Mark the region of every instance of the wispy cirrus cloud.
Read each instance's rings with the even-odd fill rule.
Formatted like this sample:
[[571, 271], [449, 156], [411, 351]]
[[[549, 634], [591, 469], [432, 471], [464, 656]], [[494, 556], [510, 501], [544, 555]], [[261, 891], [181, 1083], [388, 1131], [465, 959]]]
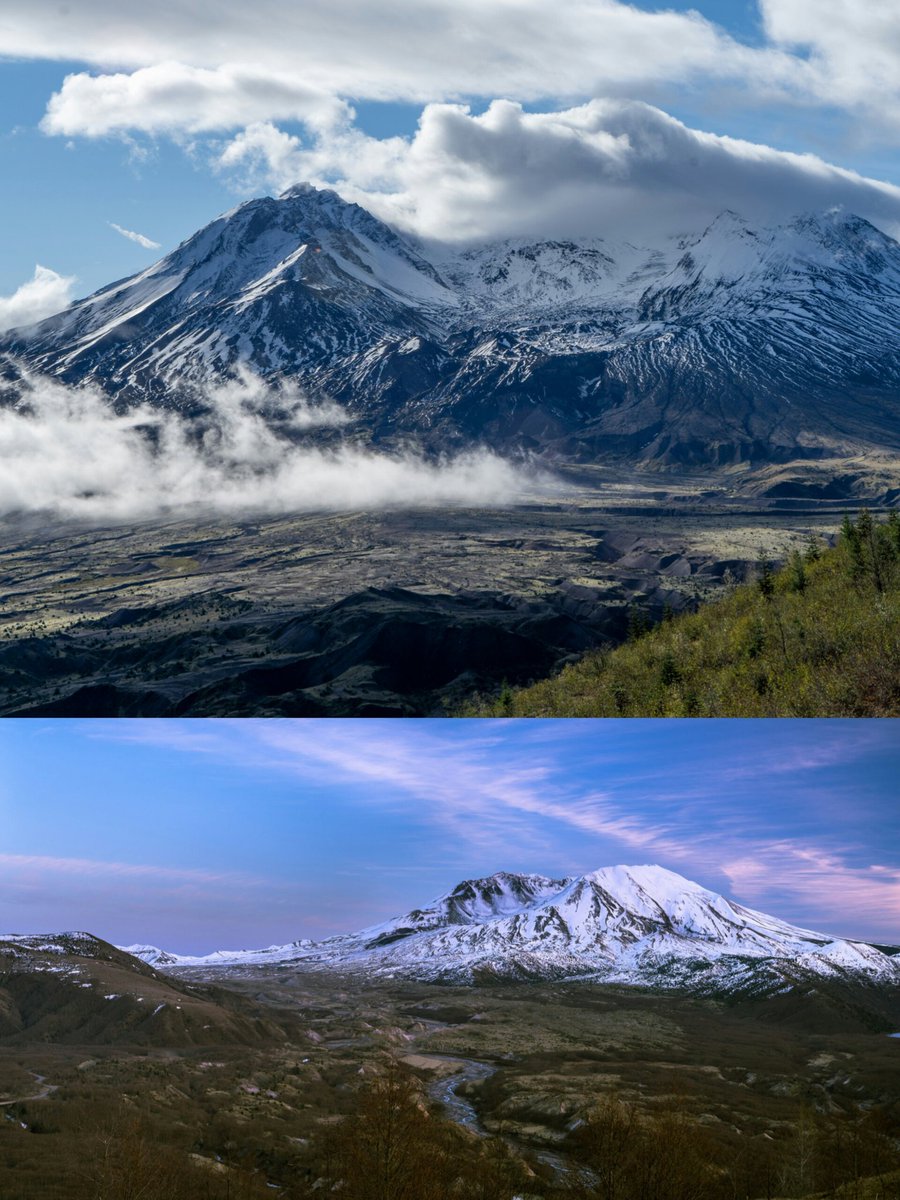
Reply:
[[264, 879], [238, 872], [198, 868], [185, 868], [154, 864], [129, 863], [91, 859], [25, 854], [0, 853], [0, 868], [10, 873], [27, 874], [44, 878], [55, 876], [79, 876], [94, 880], [143, 880], [179, 884], [260, 886], [266, 883]]
[[900, 944], [900, 868], [877, 863], [860, 866], [851, 865], [843, 855], [827, 850], [820, 845], [785, 841], [755, 845], [748, 855], [723, 862], [721, 868], [737, 896], [761, 906], [779, 893], [786, 893], [793, 902], [821, 915], [819, 920], [852, 937], [851, 923], [876, 921], [887, 939]]
[[[242, 763], [248, 769], [291, 774], [320, 785], [345, 787], [364, 808], [402, 816], [422, 829], [419, 845], [438, 844], [447, 864], [491, 859], [495, 869], [527, 861], [535, 868], [566, 872], [634, 859], [661, 863], [755, 906], [850, 936], [900, 929], [900, 871], [865, 860], [865, 847], [854, 844], [851, 812], [861, 810], [865, 758], [890, 744], [890, 727], [852, 721], [820, 731], [813, 722], [741, 722], [745, 734], [718, 748], [711, 737], [701, 762], [646, 751], [650, 742], [673, 729], [647, 727], [638, 738], [629, 722], [594, 733], [591, 722], [547, 729], [529, 722], [453, 723], [436, 729], [413, 722], [204, 721], [202, 731], [165, 721], [91, 725], [96, 736], [127, 737]], [[571, 759], [588, 745], [588, 766], [572, 773]]]
[[450, 734], [428, 733], [419, 725], [365, 721], [314, 722], [271, 719], [264, 721], [205, 721], [201, 732], [172, 721], [92, 722], [92, 736], [131, 740], [232, 760], [250, 768], [288, 772], [318, 782], [342, 783], [360, 788], [359, 803], [389, 811], [404, 811], [450, 835], [461, 854], [474, 847], [500, 855], [543, 846], [549, 855], [560, 856], [551, 835], [565, 829], [613, 839], [630, 849], [675, 857], [690, 850], [666, 823], [642, 821], [619, 808], [611, 796], [597, 789], [578, 789], [559, 780], [559, 762], [552, 753], [521, 755], [490, 731], [463, 738]]
[[[416, 723], [284, 721], [191, 723], [149, 722], [92, 725], [95, 736], [126, 737], [238, 763], [249, 769], [287, 773], [305, 781], [349, 788], [357, 804], [387, 814], [401, 814], [421, 830], [419, 845], [439, 844], [448, 864], [492, 857], [496, 869], [527, 861], [538, 869], [571, 872], [625, 860], [657, 861], [755, 907], [846, 936], [900, 937], [900, 867], [877, 861], [872, 846], [859, 842], [850, 814], [861, 812], [867, 758], [892, 744], [885, 723], [720, 723], [730, 741], [718, 747], [713, 725], [697, 760], [661, 754], [655, 742], [675, 747], [678, 733], [670, 721], [593, 730], [591, 721], [546, 731], [530, 723], [453, 723], [438, 730]], [[573, 754], [585, 761], [573, 772]], [[745, 730], [743, 740], [735, 738], [737, 724]]]
[[770, 719], [766, 724], [773, 732], [771, 742], [757, 749], [753, 754], [735, 762], [725, 769], [724, 778], [734, 782], [790, 775], [807, 775], [855, 762], [861, 759], [884, 739], [884, 729], [880, 722], [858, 721], [844, 723], [840, 737], [831, 739], [823, 729], [824, 736], [801, 741], [780, 737], [783, 721]]
[[121, 226], [114, 222], [108, 222], [111, 228], [125, 238], [132, 241], [146, 249], [161, 249], [161, 244], [152, 240], [141, 233], [129, 230]]

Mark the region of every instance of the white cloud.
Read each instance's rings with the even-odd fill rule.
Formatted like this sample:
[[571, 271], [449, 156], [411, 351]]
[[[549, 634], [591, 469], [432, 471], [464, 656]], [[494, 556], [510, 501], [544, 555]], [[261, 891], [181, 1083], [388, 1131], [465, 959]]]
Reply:
[[889, 1], [861, 0], [758, 0], [765, 31], [774, 45], [790, 53], [803, 56], [805, 67], [799, 88], [810, 100], [866, 114], [870, 120], [895, 131], [900, 127], [900, 7]]
[[429, 102], [475, 95], [508, 96], [527, 101], [603, 94], [659, 97], [667, 88], [723, 85], [738, 90], [742, 104], [776, 100], [842, 108], [889, 130], [900, 124], [900, 9], [895, 5], [854, 0], [758, 0], [766, 41], [760, 45], [743, 44], [695, 11], [648, 10], [614, 0], [394, 0], [374, 6], [364, 0], [301, 0], [287, 7], [278, 0], [259, 0], [252, 6], [224, 0], [214, 7], [163, 0], [142, 13], [139, 24], [115, 0], [82, 0], [65, 12], [21, 0], [5, 0], [2, 35], [5, 54], [137, 69], [136, 75], [70, 76], [48, 111], [47, 126], [54, 132], [121, 129], [130, 117], [134, 129], [212, 129], [263, 120], [305, 119], [305, 105], [317, 106], [316, 95]]
[[32, 324], [65, 308], [71, 301], [75, 278], [63, 276], [52, 270], [37, 264], [33, 278], [20, 286], [12, 295], [0, 298], [0, 332]]
[[279, 0], [258, 0], [252, 5], [224, 0], [214, 6], [162, 0], [143, 11], [139, 22], [115, 0], [81, 0], [64, 14], [24, 0], [5, 0], [2, 39], [7, 54], [137, 68], [175, 62], [214, 70], [228, 63], [253, 64], [258, 72], [273, 72], [327, 93], [360, 98], [430, 100], [468, 95], [513, 95], [524, 99], [656, 86], [658, 81], [689, 82], [698, 78], [742, 80], [759, 89], [788, 85], [803, 69], [781, 50], [743, 46], [696, 12], [648, 11], [614, 0], [388, 0], [375, 6], [365, 0], [301, 0], [287, 7]]
[[413, 454], [383, 455], [346, 442], [328, 450], [298, 443], [298, 434], [317, 426], [341, 426], [347, 418], [335, 405], [311, 406], [291, 385], [270, 393], [259, 379], [246, 375], [209, 391], [205, 398], [208, 410], [200, 431], [177, 414], [141, 406], [120, 415], [99, 390], [68, 388], [43, 378], [25, 378], [18, 405], [0, 410], [0, 512], [47, 512], [61, 517], [115, 522], [176, 512], [256, 513], [510, 503], [534, 483], [503, 460], [487, 452], [473, 452], [445, 462], [429, 462]]
[[110, 227], [124, 237], [136, 243], [146, 249], [161, 249], [161, 244], [137, 232], [126, 229], [114, 222], [109, 222]]
[[304, 121], [315, 127], [326, 127], [347, 117], [351, 111], [346, 103], [300, 82], [295, 74], [279, 74], [263, 68], [228, 65], [209, 70], [174, 62], [164, 62], [133, 72], [94, 76], [85, 73], [67, 75], [59, 92], [51, 97], [40, 127], [48, 134], [95, 137], [138, 132], [150, 134], [189, 134], [238, 128], [260, 119]]
[[811, 155], [798, 155], [689, 128], [660, 110], [644, 103], [599, 99], [559, 112], [533, 113], [510, 101], [494, 101], [483, 114], [473, 115], [464, 105], [427, 105], [414, 137], [377, 140], [347, 125], [319, 135], [312, 145], [262, 122], [239, 133], [218, 156], [219, 169], [242, 171], [244, 182], [281, 189], [302, 178], [329, 185], [388, 221], [430, 238], [457, 239], [518, 235], [563, 237], [585, 235], [643, 239], [700, 227], [727, 207], [759, 222], [777, 221], [800, 212], [844, 206], [895, 234], [900, 233], [900, 188], [870, 180]]
[[[506, 233], [579, 233], [644, 219], [677, 228], [687, 215], [731, 207], [753, 218], [841, 203], [894, 231], [896, 190], [883, 190], [812, 155], [797, 156], [688, 129], [646, 104], [629, 104], [622, 96], [661, 100], [687, 90], [692, 106], [802, 105], [852, 115], [854, 139], [893, 136], [900, 127], [900, 6], [850, 0], [759, 0], [763, 43], [745, 45], [696, 12], [650, 11], [615, 0], [392, 0], [374, 7], [363, 0], [300, 0], [287, 8], [277, 0], [260, 0], [252, 6], [224, 0], [214, 8], [160, 0], [136, 24], [114, 0], [84, 0], [61, 15], [22, 0], [6, 0], [1, 37], [6, 54], [87, 61], [109, 73], [71, 73], [49, 103], [41, 127], [49, 134], [90, 137], [143, 135], [202, 140], [190, 148], [204, 153], [213, 134], [236, 134], [217, 154], [220, 166], [237, 172], [247, 187], [262, 181], [280, 186], [303, 179], [329, 183], [385, 218], [430, 236], [466, 237], [492, 225]], [[427, 104], [415, 139], [372, 139], [353, 126], [352, 100], [406, 100]], [[607, 97], [556, 112], [524, 113], [518, 103], [542, 102], [545, 109], [590, 97]], [[465, 96], [496, 98], [487, 113], [474, 117], [458, 102]], [[283, 120], [304, 123], [308, 134], [301, 139], [276, 127]]]

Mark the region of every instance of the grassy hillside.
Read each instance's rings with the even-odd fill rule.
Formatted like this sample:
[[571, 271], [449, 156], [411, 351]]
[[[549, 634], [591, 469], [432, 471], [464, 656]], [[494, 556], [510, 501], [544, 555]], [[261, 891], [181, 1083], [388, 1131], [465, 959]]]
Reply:
[[893, 716], [900, 714], [900, 515], [894, 510], [886, 521], [878, 524], [865, 509], [855, 522], [846, 518], [837, 547], [826, 549], [811, 540], [805, 554], [796, 554], [777, 572], [760, 562], [757, 581], [739, 586], [726, 597], [646, 631], [637, 628], [626, 645], [592, 653], [553, 678], [521, 690], [505, 689], [496, 700], [475, 702], [464, 715], [559, 717], [631, 716], [722, 717]]
[[247, 1046], [278, 1044], [299, 1033], [303, 1023], [293, 1014], [280, 1013], [215, 987], [189, 985], [162, 973], [90, 934], [64, 934], [11, 941], [0, 939], [0, 1046], [70, 1044], [186, 1047], [237, 1044]]

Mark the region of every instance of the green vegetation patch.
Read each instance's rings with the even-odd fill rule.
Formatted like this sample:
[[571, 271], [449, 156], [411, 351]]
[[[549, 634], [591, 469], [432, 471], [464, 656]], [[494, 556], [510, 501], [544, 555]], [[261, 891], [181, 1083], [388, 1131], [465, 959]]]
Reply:
[[895, 716], [900, 714], [900, 514], [893, 510], [886, 522], [878, 523], [863, 509], [856, 522], [846, 517], [837, 546], [826, 550], [812, 538], [803, 554], [796, 550], [778, 571], [761, 559], [756, 579], [694, 613], [666, 619], [649, 631], [633, 620], [629, 642], [614, 649], [595, 651], [552, 678], [520, 690], [505, 688], [496, 700], [477, 700], [461, 715], [535, 717], [750, 717]]

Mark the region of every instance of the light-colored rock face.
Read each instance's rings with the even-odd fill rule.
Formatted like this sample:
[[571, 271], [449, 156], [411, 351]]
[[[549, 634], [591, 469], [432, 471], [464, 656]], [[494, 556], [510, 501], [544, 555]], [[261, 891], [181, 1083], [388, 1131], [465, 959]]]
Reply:
[[615, 866], [567, 879], [505, 873], [464, 882], [428, 905], [358, 933], [254, 951], [221, 952], [202, 958], [175, 957], [174, 966], [243, 966], [289, 961], [302, 968], [358, 971], [367, 975], [467, 982], [485, 978], [558, 978], [593, 976], [608, 982], [648, 986], [686, 988], [700, 992], [745, 990], [785, 991], [815, 976], [900, 984], [900, 961], [864, 943], [849, 942], [795, 926], [736, 903], [659, 866]]

